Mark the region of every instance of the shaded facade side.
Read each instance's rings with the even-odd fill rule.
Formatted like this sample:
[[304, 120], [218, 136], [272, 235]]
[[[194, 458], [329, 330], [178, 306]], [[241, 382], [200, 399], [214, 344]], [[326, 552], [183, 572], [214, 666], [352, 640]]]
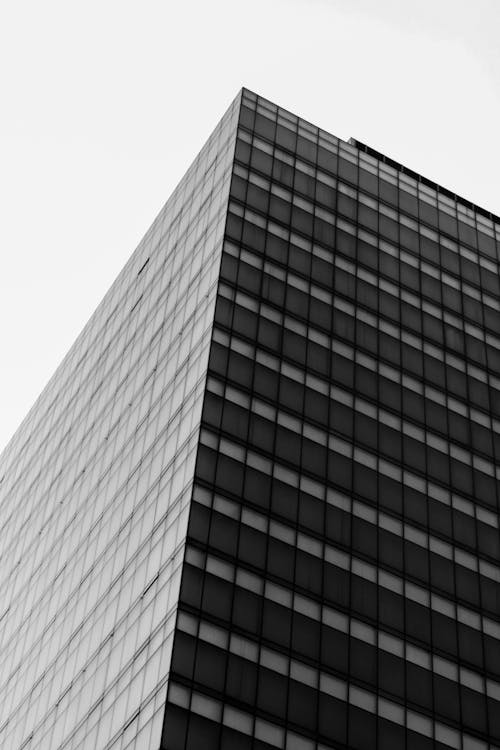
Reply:
[[237, 97], [136, 250], [2, 456], [0, 474], [0, 602], [0, 746], [10, 748], [108, 748], [159, 747], [173, 632], [213, 318], [239, 101]]
[[271, 750], [353, 750], [490, 750], [500, 747], [500, 560], [498, 494], [500, 442], [500, 229], [496, 223], [261, 99], [245, 91], [241, 113], [185, 559], [162, 744], [163, 750]]

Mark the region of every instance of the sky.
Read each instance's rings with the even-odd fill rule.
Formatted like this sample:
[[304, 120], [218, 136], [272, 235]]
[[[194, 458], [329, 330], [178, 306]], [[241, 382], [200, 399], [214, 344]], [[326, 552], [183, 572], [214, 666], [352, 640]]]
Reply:
[[352, 136], [500, 216], [500, 151], [497, 146], [500, 126], [500, 0], [254, 0], [244, 3], [237, 0], [81, 0], [4, 0], [0, 12], [0, 450], [4, 447], [239, 89], [245, 86], [345, 140]]

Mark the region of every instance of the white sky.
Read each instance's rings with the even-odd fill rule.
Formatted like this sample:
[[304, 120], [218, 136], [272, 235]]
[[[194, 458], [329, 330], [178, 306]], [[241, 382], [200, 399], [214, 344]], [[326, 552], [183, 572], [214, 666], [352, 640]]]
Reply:
[[0, 450], [6, 443], [242, 84], [344, 139], [353, 136], [489, 210], [500, 215], [500, 0], [251, 0], [183, 0], [4, 0], [0, 13]]

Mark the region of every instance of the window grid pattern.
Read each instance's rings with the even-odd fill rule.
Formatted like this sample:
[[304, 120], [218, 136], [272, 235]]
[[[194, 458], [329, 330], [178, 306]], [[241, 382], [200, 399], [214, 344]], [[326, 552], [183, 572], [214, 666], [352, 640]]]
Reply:
[[0, 602], [0, 746], [11, 748], [106, 748], [159, 747], [205, 383], [239, 109], [237, 97], [138, 247], [2, 455], [0, 473]]
[[500, 746], [499, 480], [500, 476], [500, 224], [497, 218], [351, 143], [345, 143], [244, 90], [242, 102], [203, 413], [162, 744], [163, 750], [219, 749], [348, 750], [497, 750]]

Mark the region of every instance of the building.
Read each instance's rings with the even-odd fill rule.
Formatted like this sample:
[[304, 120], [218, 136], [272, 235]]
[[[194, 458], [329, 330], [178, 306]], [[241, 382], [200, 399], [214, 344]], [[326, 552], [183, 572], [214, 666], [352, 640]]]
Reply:
[[498, 750], [500, 746], [500, 552], [498, 498], [500, 464], [500, 220], [357, 141], [343, 142], [244, 89], [233, 103], [4, 452], [1, 465], [0, 642], [0, 746], [7, 748], [222, 750]]

